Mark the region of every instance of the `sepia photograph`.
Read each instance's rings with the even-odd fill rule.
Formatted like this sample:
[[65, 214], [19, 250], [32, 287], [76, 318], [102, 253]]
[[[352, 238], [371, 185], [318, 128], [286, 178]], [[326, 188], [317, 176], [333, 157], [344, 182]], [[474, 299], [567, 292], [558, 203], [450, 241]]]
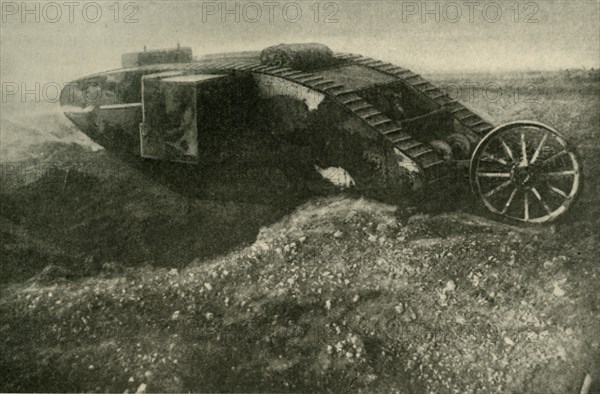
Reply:
[[0, 393], [427, 393], [600, 394], [600, 0], [329, 0], [264, 1], [142, 0], [0, 1]]

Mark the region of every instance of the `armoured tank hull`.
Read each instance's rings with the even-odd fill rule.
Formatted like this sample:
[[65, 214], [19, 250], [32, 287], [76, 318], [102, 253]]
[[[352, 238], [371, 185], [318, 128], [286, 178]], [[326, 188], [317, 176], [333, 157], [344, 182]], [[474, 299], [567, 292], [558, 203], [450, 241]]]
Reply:
[[[525, 133], [508, 126], [509, 134], [496, 142], [484, 137], [507, 132], [507, 126], [497, 128], [417, 74], [405, 68], [355, 54], [326, 52], [319, 53], [319, 61], [299, 63], [285, 52], [283, 58], [252, 52], [229, 55], [215, 55], [193, 60], [178, 53], [177, 62], [167, 64], [168, 56], [160, 58], [160, 63], [137, 64], [127, 56], [129, 67], [96, 74], [73, 81], [61, 93], [61, 102], [65, 115], [90, 137], [108, 149], [129, 156], [194, 165], [213, 161], [221, 155], [217, 142], [249, 124], [264, 123], [265, 133], [309, 147], [315, 158], [326, 166], [346, 168], [358, 185], [386, 188], [415, 189], [448, 179], [460, 160], [471, 162], [471, 187], [492, 213], [515, 220], [530, 222], [554, 220], [570, 206], [580, 188], [578, 161], [562, 137], [547, 126], [532, 123], [522, 124], [525, 129], [537, 129], [535, 138], [526, 145], [518, 138]], [[528, 175], [540, 173], [540, 163], [547, 163], [557, 153], [561, 154], [559, 171], [547, 164], [542, 168], [545, 173], [566, 171], [567, 185], [547, 187], [547, 177], [522, 182]], [[564, 193], [563, 199], [552, 200], [540, 194], [540, 182], [551, 192], [554, 187]], [[534, 207], [511, 206], [517, 192], [529, 204], [528, 196], [541, 202]], [[547, 146], [548, 136], [556, 137], [556, 147]], [[271, 119], [278, 119], [275, 129], [267, 127]], [[490, 145], [506, 157], [485, 150]]]

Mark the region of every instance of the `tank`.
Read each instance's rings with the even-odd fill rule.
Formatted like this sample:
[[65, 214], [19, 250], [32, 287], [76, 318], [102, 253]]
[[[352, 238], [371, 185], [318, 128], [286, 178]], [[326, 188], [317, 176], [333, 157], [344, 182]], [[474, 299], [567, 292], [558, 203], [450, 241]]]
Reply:
[[323, 44], [281, 44], [256, 52], [222, 53], [193, 59], [190, 48], [124, 54], [122, 68], [80, 78], [68, 84], [61, 93], [61, 105], [65, 114], [79, 129], [110, 151], [122, 157], [177, 163], [193, 168], [222, 159], [222, 142], [231, 140], [239, 153], [233, 160], [257, 160], [254, 140], [264, 137], [244, 135], [248, 125], [256, 126], [268, 137], [308, 150], [318, 169], [342, 169], [353, 178], [346, 186], [395, 190], [414, 190], [441, 187], [462, 167], [468, 171], [471, 189], [483, 206], [497, 218], [528, 223], [546, 223], [558, 219], [572, 206], [582, 186], [582, 173], [575, 151], [560, 133], [549, 126], [532, 121], [515, 122], [496, 127], [416, 73], [403, 67], [356, 54], [335, 52]]

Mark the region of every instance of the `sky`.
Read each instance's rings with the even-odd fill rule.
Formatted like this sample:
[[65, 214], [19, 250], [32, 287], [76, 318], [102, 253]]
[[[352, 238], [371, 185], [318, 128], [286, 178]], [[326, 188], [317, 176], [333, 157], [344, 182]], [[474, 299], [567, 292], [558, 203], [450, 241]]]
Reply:
[[195, 55], [218, 52], [260, 49], [283, 42], [323, 42], [336, 51], [356, 52], [408, 67], [418, 72], [496, 72], [512, 70], [550, 70], [600, 67], [600, 29], [599, 0], [539, 1], [291, 1], [222, 2], [202, 1], [87, 1], [27, 2], [2, 0], [2, 18], [0, 28], [0, 66], [2, 83], [63, 83], [87, 74], [120, 67], [121, 53], [139, 51], [146, 45], [149, 49], [174, 47], [177, 43], [192, 47]]

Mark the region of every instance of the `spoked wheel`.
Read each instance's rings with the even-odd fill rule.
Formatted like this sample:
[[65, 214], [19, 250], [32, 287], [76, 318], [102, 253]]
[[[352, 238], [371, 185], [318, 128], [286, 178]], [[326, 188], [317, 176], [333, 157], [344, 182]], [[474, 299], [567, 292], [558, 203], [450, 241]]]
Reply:
[[545, 223], [555, 220], [566, 212], [573, 203], [582, 186], [582, 178], [581, 167], [575, 152], [567, 143], [564, 137], [554, 129], [540, 123], [532, 122], [515, 122], [498, 127], [483, 138], [476, 148], [470, 163], [470, 181], [472, 190], [487, 208], [491, 212], [511, 220], [530, 223]]

